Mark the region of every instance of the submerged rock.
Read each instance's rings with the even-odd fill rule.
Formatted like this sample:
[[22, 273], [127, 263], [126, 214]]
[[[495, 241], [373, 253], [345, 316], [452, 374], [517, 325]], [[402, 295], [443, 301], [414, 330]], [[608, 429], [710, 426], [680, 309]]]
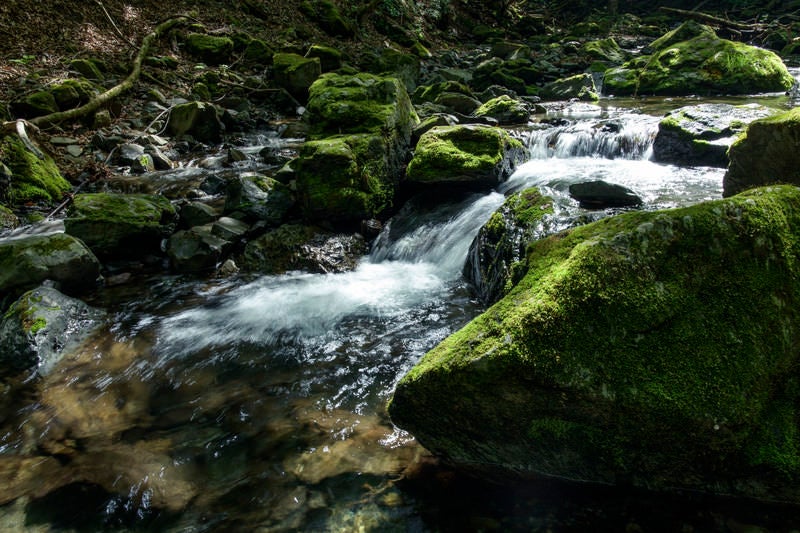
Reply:
[[668, 113], [659, 124], [659, 130], [653, 142], [653, 160], [660, 162], [681, 165], [694, 165], [724, 167], [728, 165], [727, 151], [737, 135], [743, 131], [751, 121], [777, 113], [777, 111], [758, 104], [749, 104], [736, 106], [728, 104], [702, 104], [683, 107]]
[[411, 432], [427, 449], [462, 468], [486, 475], [529, 478], [541, 475], [604, 483], [622, 483], [662, 490], [691, 489], [800, 503], [800, 492], [795, 481], [800, 472], [798, 357], [795, 340], [800, 332], [800, 247], [794, 236], [800, 229], [800, 189], [790, 185], [757, 189], [733, 198], [667, 211], [630, 213], [612, 217], [537, 241], [529, 249], [526, 275], [506, 297], [427, 354], [399, 383], [388, 409], [395, 424]]
[[0, 364], [4, 365], [3, 372], [7, 370], [20, 371], [36, 368], [39, 374], [46, 375], [58, 361], [66, 349], [76, 345], [90, 334], [92, 329], [99, 326], [104, 315], [102, 311], [90, 307], [81, 301], [67, 296], [50, 287], [40, 287], [26, 293], [13, 303], [0, 322]]
[[424, 133], [419, 140], [413, 157], [407, 168], [406, 175], [408, 181], [423, 184], [460, 183], [478, 185], [494, 185], [506, 179], [524, 156], [523, 144], [512, 137], [502, 128], [470, 125], [468, 126], [437, 126]]
[[541, 194], [538, 188], [529, 188], [508, 197], [503, 204], [482, 227], [470, 247], [464, 269], [464, 275], [474, 286], [478, 294], [484, 302], [493, 303], [512, 288], [521, 274], [520, 263], [528, 244], [544, 235], [547, 230], [545, 216], [553, 213], [552, 199]]
[[38, 235], [0, 242], [0, 294], [16, 294], [36, 286], [47, 280], [58, 282], [65, 291], [72, 293], [87, 289], [95, 286], [100, 270], [99, 261], [92, 252], [83, 242], [72, 236], [64, 234], [53, 234], [49, 235]]
[[800, 126], [800, 107], [792, 110], [752, 122], [747, 129], [732, 145], [728, 153], [730, 164], [723, 180], [723, 196], [730, 196], [750, 188], [776, 183], [800, 184]]
[[619, 67], [606, 70], [604, 80], [604, 91], [617, 96], [654, 94], [658, 95], [723, 94], [749, 94], [763, 92], [787, 91], [795, 81], [779, 57], [773, 52], [752, 46], [719, 38], [711, 28], [690, 21], [653, 42], [651, 46], [655, 51], [651, 56], [641, 56]]

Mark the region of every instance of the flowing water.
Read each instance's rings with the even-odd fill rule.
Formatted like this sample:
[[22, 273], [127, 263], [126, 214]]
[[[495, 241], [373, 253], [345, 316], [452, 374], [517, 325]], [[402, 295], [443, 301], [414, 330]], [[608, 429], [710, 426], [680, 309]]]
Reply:
[[4, 413], [0, 430], [0, 469], [7, 485], [0, 488], [0, 530], [18, 531], [465, 531], [469, 530], [566, 531], [605, 530], [658, 531], [734, 531], [757, 527], [789, 529], [792, 510], [697, 495], [659, 495], [618, 488], [578, 486], [549, 482], [499, 486], [464, 478], [440, 464], [386, 418], [385, 405], [397, 381], [427, 351], [483, 310], [461, 275], [471, 240], [509, 192], [536, 185], [556, 200], [555, 230], [617, 212], [586, 211], [568, 197], [569, 184], [600, 179], [630, 187], [645, 200], [645, 209], [662, 209], [720, 197], [723, 169], [658, 165], [648, 160], [660, 113], [685, 101], [636, 101], [628, 105], [574, 106], [552, 114], [552, 121], [516, 132], [529, 146], [530, 158], [496, 192], [455, 194], [445, 200], [413, 199], [390, 221], [355, 271], [339, 274], [304, 273], [207, 281], [163, 275], [98, 292], [90, 303], [112, 312], [108, 324], [48, 376], [16, 385], [27, 400]]

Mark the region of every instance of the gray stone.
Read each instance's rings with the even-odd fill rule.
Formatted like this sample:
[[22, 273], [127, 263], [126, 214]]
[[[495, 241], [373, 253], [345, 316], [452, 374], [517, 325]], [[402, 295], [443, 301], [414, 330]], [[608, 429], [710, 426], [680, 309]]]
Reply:
[[198, 201], [194, 201], [183, 205], [180, 209], [180, 223], [182, 227], [189, 228], [212, 223], [217, 219], [218, 215], [215, 209], [204, 203]]
[[278, 225], [295, 202], [293, 195], [287, 186], [271, 178], [260, 175], [240, 176], [228, 182], [224, 212], [229, 215], [238, 213], [237, 218], [243, 218], [250, 221], [263, 221], [270, 225]]
[[231, 243], [213, 234], [211, 225], [195, 226], [188, 230], [178, 231], [170, 237], [167, 248], [167, 253], [173, 268], [180, 272], [199, 272], [209, 270], [213, 270], [222, 259], [224, 254], [230, 249]]
[[602, 209], [612, 207], [629, 207], [641, 205], [643, 201], [635, 192], [628, 188], [617, 184], [613, 184], [602, 180], [586, 182], [573, 184], [569, 186], [569, 193], [571, 197], [579, 202], [582, 207], [592, 209]]
[[3, 374], [8, 369], [15, 371], [21, 371], [35, 368], [40, 375], [47, 375], [66, 352], [88, 336], [93, 329], [99, 327], [106, 313], [91, 307], [81, 301], [65, 295], [53, 288], [42, 286], [28, 292], [21, 296], [4, 315], [0, 327], [0, 363], [4, 368], [0, 370]]
[[200, 142], [220, 142], [224, 128], [220, 119], [218, 110], [213, 104], [200, 102], [190, 102], [175, 106], [170, 113], [167, 128], [171, 135], [178, 137], [189, 135]]
[[248, 224], [240, 220], [228, 217], [221, 217], [212, 224], [211, 230], [213, 234], [227, 241], [234, 242], [245, 236], [250, 227]]

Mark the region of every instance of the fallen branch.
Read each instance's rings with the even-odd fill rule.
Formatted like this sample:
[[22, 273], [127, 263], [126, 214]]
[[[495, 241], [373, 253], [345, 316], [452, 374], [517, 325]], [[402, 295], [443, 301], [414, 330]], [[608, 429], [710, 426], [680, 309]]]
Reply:
[[662, 6], [659, 9], [666, 12], [678, 15], [684, 18], [695, 20], [702, 23], [718, 26], [740, 31], [756, 31], [760, 29], [760, 25], [753, 25], [741, 23], [718, 17], [703, 12], [695, 11], [690, 11]]
[[154, 41], [174, 26], [187, 20], [183, 15], [166, 21], [160, 24], [142, 40], [142, 44], [133, 62], [131, 72], [122, 82], [94, 98], [84, 105], [70, 110], [57, 112], [31, 119], [30, 123], [40, 127], [54, 125], [86, 116], [98, 110], [114, 98], [131, 89], [140, 76], [142, 63]]

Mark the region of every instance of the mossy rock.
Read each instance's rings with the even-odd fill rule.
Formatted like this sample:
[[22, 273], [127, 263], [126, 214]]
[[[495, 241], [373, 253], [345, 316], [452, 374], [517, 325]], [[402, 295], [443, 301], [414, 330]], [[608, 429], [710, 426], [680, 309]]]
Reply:
[[34, 369], [41, 375], [49, 374], [64, 354], [77, 345], [102, 323], [105, 313], [89, 306], [83, 302], [65, 295], [50, 287], [39, 287], [24, 294], [12, 304], [0, 321], [0, 373], [5, 374]]
[[486, 102], [474, 111], [473, 115], [477, 117], [482, 117], [486, 116], [496, 119], [500, 125], [524, 124], [528, 122], [530, 115], [530, 111], [526, 103], [520, 100], [512, 98], [507, 95], [501, 95]]
[[270, 65], [275, 52], [265, 41], [258, 39], [251, 39], [247, 44], [243, 52], [243, 59], [247, 64], [254, 65]]
[[417, 104], [421, 104], [425, 102], [434, 102], [438, 96], [445, 92], [462, 94], [471, 97], [475, 96], [469, 86], [465, 83], [457, 81], [451, 81], [450, 80], [427, 85], [423, 85], [416, 88], [411, 97], [413, 102]]
[[70, 61], [70, 68], [75, 71], [88, 80], [103, 81], [105, 77], [102, 72], [100, 66], [101, 63], [95, 60], [78, 58]]
[[58, 282], [65, 292], [74, 293], [93, 287], [99, 274], [100, 266], [98, 259], [83, 242], [70, 235], [61, 234], [38, 235], [16, 239], [0, 243], [0, 295], [18, 295], [23, 291], [35, 287], [48, 279]]
[[82, 240], [100, 259], [133, 259], [143, 255], [160, 253], [161, 240], [172, 232], [175, 228], [177, 216], [175, 209], [166, 197], [155, 195], [131, 194], [88, 193], [76, 195], [65, 220], [65, 232]]
[[779, 57], [773, 52], [741, 43], [718, 38], [710, 28], [704, 30], [687, 40], [672, 42], [682, 36], [678, 28], [675, 35], [659, 43], [656, 53], [649, 56], [637, 59], [605, 72], [604, 87], [607, 93], [619, 96], [636, 94], [675, 95], [747, 94], [788, 90], [795, 81]]
[[56, 101], [53, 95], [50, 91], [37, 91], [19, 100], [10, 103], [9, 105], [12, 116], [16, 118], [25, 118], [29, 119], [54, 113], [59, 111]]
[[518, 94], [527, 94], [528, 90], [527, 87], [528, 83], [532, 83], [539, 78], [539, 72], [528, 63], [528, 65], [504, 61], [499, 58], [492, 58], [481, 63], [476, 67], [474, 71], [471, 85], [474, 90], [482, 91], [493, 85], [499, 85], [511, 90]]
[[334, 136], [306, 142], [293, 166], [296, 173], [296, 179], [298, 200], [306, 218], [315, 221], [356, 221], [373, 218], [392, 205], [397, 176], [389, 170], [391, 165], [387, 143], [381, 135], [356, 134], [354, 135]]
[[15, 215], [13, 211], [8, 208], [4, 206], [0, 205], [0, 230], [4, 230], [13, 229], [19, 226], [20, 224], [19, 218]]
[[521, 142], [511, 137], [509, 133], [501, 128], [469, 125], [460, 126], [437, 126], [424, 133], [417, 144], [414, 156], [408, 165], [406, 173], [407, 180], [414, 183], [427, 184], [459, 183], [477, 185], [494, 185], [502, 181], [510, 175], [516, 165], [524, 156], [523, 146]]
[[553, 214], [553, 199], [540, 193], [540, 189], [533, 187], [510, 195], [499, 208], [481, 228], [471, 245], [464, 267], [464, 275], [473, 285], [479, 297], [486, 303], [493, 303], [510, 290], [519, 280], [519, 276], [524, 273], [520, 263], [529, 244], [545, 235], [549, 229], [548, 216]]
[[653, 161], [681, 165], [728, 167], [727, 153], [736, 136], [745, 130], [748, 124], [755, 120], [775, 114], [778, 111], [758, 104], [749, 104], [737, 106], [726, 104], [702, 104], [694, 106], [686, 106], [669, 112], [659, 123], [659, 129], [653, 144]]
[[586, 42], [581, 48], [581, 52], [591, 60], [600, 61], [610, 64], [620, 64], [624, 62], [626, 58], [626, 54], [619, 46], [613, 38], [604, 39]]
[[513, 478], [547, 476], [604, 483], [620, 483], [660, 490], [699, 490], [800, 503], [797, 479], [800, 474], [800, 387], [796, 342], [800, 329], [800, 189], [791, 185], [757, 189], [731, 198], [668, 211], [626, 213], [539, 240], [529, 247], [525, 276], [507, 296], [431, 351], [399, 382], [388, 409], [394, 423], [412, 433], [424, 447], [451, 463], [478, 474]]
[[309, 89], [321, 73], [321, 62], [319, 58], [315, 57], [306, 58], [298, 54], [290, 53], [276, 53], [273, 57], [273, 64], [275, 81], [281, 87], [285, 89], [296, 98], [304, 103], [309, 96]]
[[41, 153], [42, 158], [27, 149], [19, 137], [15, 135], [8, 135], [0, 139], [0, 160], [11, 172], [10, 183], [6, 184], [0, 192], [4, 200], [11, 205], [19, 205], [25, 202], [34, 201], [54, 202], [60, 200], [64, 194], [70, 190], [71, 186], [61, 175], [53, 159], [49, 155]]
[[183, 104], [176, 105], [170, 112], [167, 129], [172, 135], [179, 137], [190, 135], [195, 139], [202, 142], [217, 142], [221, 140], [224, 127], [220, 119], [220, 113], [217, 107], [212, 104], [203, 102], [190, 102]]
[[545, 85], [539, 93], [542, 98], [549, 99], [569, 100], [574, 98], [583, 101], [597, 101], [599, 97], [592, 74], [584, 73], [569, 77], [556, 80]]
[[730, 163], [723, 180], [723, 196], [729, 196], [754, 187], [776, 183], [800, 184], [800, 118], [800, 107], [751, 122], [744, 133], [732, 144], [728, 152]]
[[305, 1], [300, 4], [300, 11], [312, 21], [316, 23], [327, 33], [332, 36], [347, 37], [352, 37], [355, 33], [355, 28], [353, 24], [343, 17], [337, 6], [329, 0], [322, 0], [318, 1]]
[[413, 128], [419, 120], [412, 106], [404, 85], [395, 78], [363, 73], [352, 75], [342, 75], [334, 73], [328, 73], [321, 76], [311, 87], [307, 110], [307, 117], [313, 139], [340, 133], [381, 133], [399, 136], [407, 141]]
[[204, 33], [190, 33], [186, 36], [185, 43], [185, 48], [191, 55], [209, 64], [214, 65], [224, 64], [229, 62], [234, 48], [234, 42], [230, 37], [209, 35]]
[[322, 72], [328, 72], [336, 70], [342, 67], [343, 55], [341, 51], [333, 47], [316, 44], [314, 44], [309, 49], [305, 55], [306, 58], [319, 58]]
[[397, 78], [402, 81], [409, 92], [415, 91], [420, 74], [420, 59], [415, 55], [406, 53], [390, 48], [383, 48], [380, 52], [369, 56], [364, 61], [366, 71], [383, 76]]
[[278, 226], [296, 201], [289, 187], [267, 176], [255, 174], [241, 176], [229, 181], [227, 186], [224, 213], [253, 223], [260, 221], [270, 226]]
[[94, 85], [89, 81], [85, 79], [78, 79], [72, 78], [64, 81], [53, 86], [50, 90], [60, 110], [64, 110], [71, 109], [89, 102], [98, 92]]

